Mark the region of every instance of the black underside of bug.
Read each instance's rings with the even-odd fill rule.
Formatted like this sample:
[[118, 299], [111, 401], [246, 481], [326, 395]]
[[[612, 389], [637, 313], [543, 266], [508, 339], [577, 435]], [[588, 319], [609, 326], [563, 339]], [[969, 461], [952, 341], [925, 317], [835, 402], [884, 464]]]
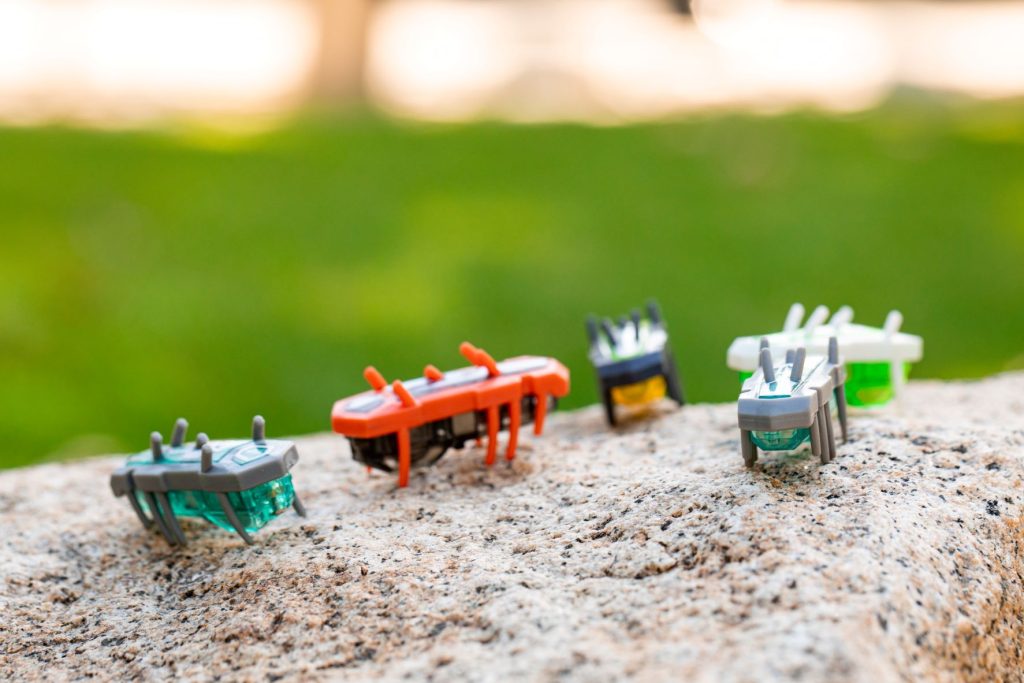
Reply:
[[[410, 429], [410, 444], [411, 468], [426, 467], [435, 464], [450, 448], [461, 449], [466, 443], [487, 436], [487, 411], [475, 411], [461, 414]], [[398, 452], [397, 434], [391, 434], [380, 437], [367, 439], [349, 438], [353, 457], [358, 462], [375, 469], [390, 472], [397, 470]], [[521, 425], [533, 424], [535, 418], [536, 398], [531, 396], [521, 399]], [[508, 428], [510, 418], [507, 405], [501, 405], [499, 415], [500, 431]], [[557, 399], [549, 398], [549, 412], [555, 408]]]

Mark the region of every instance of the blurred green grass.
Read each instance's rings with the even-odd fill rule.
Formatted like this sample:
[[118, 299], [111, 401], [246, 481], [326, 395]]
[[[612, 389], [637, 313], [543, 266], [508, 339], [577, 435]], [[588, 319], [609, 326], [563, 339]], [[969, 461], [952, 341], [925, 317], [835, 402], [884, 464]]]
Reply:
[[325, 431], [332, 401], [363, 388], [361, 369], [372, 362], [390, 379], [418, 374], [428, 361], [444, 368], [460, 365], [457, 344], [467, 338], [501, 357], [525, 353], [556, 355], [574, 371], [570, 408], [596, 400], [581, 321], [587, 312], [618, 315], [656, 295], [665, 311], [690, 400], [721, 401], [736, 398], [736, 378], [723, 364], [732, 337], [777, 329], [790, 302], [854, 306], [859, 321], [880, 324], [890, 307], [903, 310], [906, 330], [926, 337], [926, 354], [914, 376], [975, 377], [1021, 365], [1024, 351], [1024, 120], [1021, 104], [948, 107], [909, 101], [850, 117], [737, 115], [619, 128], [555, 125], [520, 127], [483, 123], [465, 126], [410, 125], [363, 117], [335, 121], [307, 118], [263, 134], [230, 134], [200, 127], [117, 133], [59, 129], [0, 129], [0, 466], [145, 447], [150, 430], [168, 431], [178, 415], [215, 438], [244, 434], [253, 413], [266, 415], [272, 435]]

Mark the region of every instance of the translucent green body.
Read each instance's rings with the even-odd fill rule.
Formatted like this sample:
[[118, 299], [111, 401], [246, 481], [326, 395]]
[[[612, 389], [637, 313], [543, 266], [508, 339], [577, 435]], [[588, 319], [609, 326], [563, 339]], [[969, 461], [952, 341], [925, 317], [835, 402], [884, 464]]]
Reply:
[[[851, 363], [847, 364], [846, 392], [848, 403], [853, 406], [862, 407], [874, 407], [884, 405], [893, 399], [895, 393], [892, 381], [891, 364], [887, 362], [878, 362], [874, 363]], [[904, 380], [909, 376], [910, 364], [905, 362], [902, 369]]]
[[[258, 531], [276, 516], [282, 514], [294, 503], [294, 491], [291, 474], [242, 492], [231, 492], [226, 494], [229, 502], [246, 531], [252, 533]], [[234, 529], [224, 512], [216, 493], [197, 491], [169, 491], [167, 496], [176, 517], [200, 517], [230, 532]], [[136, 491], [135, 496], [145, 510], [149, 512], [147, 501], [141, 492]]]

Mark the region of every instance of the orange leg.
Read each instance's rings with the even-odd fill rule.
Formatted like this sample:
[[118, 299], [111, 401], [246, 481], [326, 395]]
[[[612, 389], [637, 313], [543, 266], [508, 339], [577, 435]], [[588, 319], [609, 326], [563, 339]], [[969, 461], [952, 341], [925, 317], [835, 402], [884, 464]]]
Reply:
[[492, 406], [487, 409], [487, 423], [488, 437], [486, 463], [488, 466], [493, 465], [496, 459], [497, 439], [499, 424], [499, 406]]
[[536, 400], [534, 430], [535, 435], [542, 435], [544, 423], [547, 407], [547, 397], [543, 395], [537, 395]]
[[509, 405], [509, 438], [506, 459], [510, 461], [514, 459], [518, 440], [518, 433], [521, 422], [521, 405], [518, 400], [514, 400]]
[[411, 454], [410, 435], [408, 429], [402, 429], [397, 432], [398, 448], [399, 487], [405, 487], [408, 485], [411, 465]]

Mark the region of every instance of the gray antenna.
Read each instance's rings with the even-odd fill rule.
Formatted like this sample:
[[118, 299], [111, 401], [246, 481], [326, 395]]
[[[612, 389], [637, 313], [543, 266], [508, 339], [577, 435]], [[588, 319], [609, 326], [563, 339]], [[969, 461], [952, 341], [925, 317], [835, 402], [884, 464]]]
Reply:
[[205, 473], [211, 470], [213, 466], [213, 448], [209, 443], [205, 443], [202, 447], [201, 452], [201, 467], [200, 465], [201, 472]]
[[151, 449], [154, 460], [160, 460], [162, 456], [162, 437], [159, 432], [153, 431], [150, 438], [151, 444]]
[[196, 449], [200, 449], [209, 442], [208, 436], [204, 433], [199, 433], [196, 438], [195, 447]]
[[795, 349], [788, 349], [786, 353], [785, 360], [786, 364], [791, 364], [794, 362], [796, 353]]
[[608, 318], [603, 318], [601, 321], [601, 327], [613, 346], [617, 346], [619, 341], [619, 334], [612, 321]]
[[640, 338], [641, 312], [637, 309], [633, 309], [631, 312], [632, 321], [634, 325], [635, 331], [635, 337], [638, 342]]
[[762, 336], [759, 343], [759, 351], [770, 348], [770, 344], [768, 339], [766, 336]]
[[837, 338], [834, 336], [829, 338], [828, 355], [828, 362], [832, 365], [839, 365], [839, 354]]
[[254, 442], [262, 442], [266, 440], [266, 434], [265, 421], [262, 416], [257, 415], [253, 418], [252, 431], [252, 438]]
[[647, 312], [650, 322], [655, 326], [662, 326], [663, 324], [660, 307], [656, 300], [652, 299], [647, 302]]
[[184, 418], [179, 418], [176, 422], [172, 433], [171, 444], [170, 444], [172, 448], [179, 448], [183, 445], [187, 431], [188, 423]]
[[805, 362], [806, 354], [806, 349], [801, 346], [796, 352], [792, 367], [792, 372], [790, 378], [792, 382], [798, 382], [801, 380]]
[[771, 353], [768, 348], [762, 348], [760, 354], [760, 361], [765, 381], [772, 383], [776, 381]]
[[589, 314], [586, 320], [586, 329], [589, 342], [592, 346], [598, 344], [598, 322], [595, 316]]

